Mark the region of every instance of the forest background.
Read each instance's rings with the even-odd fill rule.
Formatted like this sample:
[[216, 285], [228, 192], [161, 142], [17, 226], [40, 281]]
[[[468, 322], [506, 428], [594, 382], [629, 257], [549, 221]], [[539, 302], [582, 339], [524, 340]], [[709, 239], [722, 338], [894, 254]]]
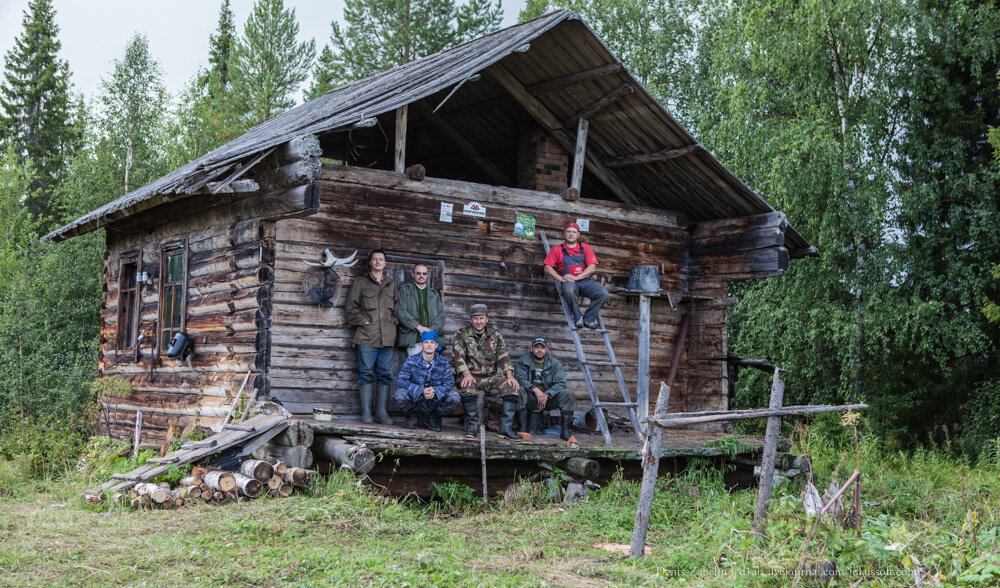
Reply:
[[[782, 278], [732, 285], [741, 301], [730, 315], [730, 349], [740, 355], [767, 359], [784, 368], [789, 403], [868, 401], [865, 429], [895, 449], [947, 441], [952, 450], [974, 457], [1000, 435], [1000, 186], [1000, 108], [1000, 7], [994, 1], [742, 0], [529, 0], [519, 16], [523, 20], [563, 7], [577, 11], [651, 93], [732, 171], [776, 207], [822, 254], [794, 262]], [[223, 1], [203, 68], [181, 89], [171, 92], [144, 35], [133, 35], [93, 96], [74, 93], [68, 63], [62, 58], [53, 0], [30, 0], [25, 7], [22, 31], [5, 59], [0, 89], [0, 443], [0, 458], [24, 457], [39, 475], [64, 468], [95, 430], [98, 327], [104, 237], [99, 231], [56, 245], [39, 242], [39, 236], [241, 135], [245, 130], [294, 106], [301, 90], [308, 97], [500, 28], [501, 6], [488, 0], [360, 0], [349, 4], [326, 40], [301, 42], [294, 9], [279, 0], [258, 0], [245, 23], [237, 23], [228, 0]], [[742, 408], [765, 406], [767, 385], [756, 374], [742, 373], [733, 404]]]

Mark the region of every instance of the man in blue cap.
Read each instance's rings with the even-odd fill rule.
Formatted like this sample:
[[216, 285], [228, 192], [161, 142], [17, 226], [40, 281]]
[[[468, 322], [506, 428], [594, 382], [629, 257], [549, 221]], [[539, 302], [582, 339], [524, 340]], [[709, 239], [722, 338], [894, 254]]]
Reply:
[[408, 357], [402, 366], [397, 377], [394, 398], [401, 411], [406, 414], [406, 428], [415, 428], [419, 416], [431, 431], [441, 431], [441, 417], [450, 411], [460, 400], [459, 394], [453, 391], [455, 382], [449, 362], [436, 352], [440, 350], [438, 332], [430, 330], [421, 333], [421, 352]]

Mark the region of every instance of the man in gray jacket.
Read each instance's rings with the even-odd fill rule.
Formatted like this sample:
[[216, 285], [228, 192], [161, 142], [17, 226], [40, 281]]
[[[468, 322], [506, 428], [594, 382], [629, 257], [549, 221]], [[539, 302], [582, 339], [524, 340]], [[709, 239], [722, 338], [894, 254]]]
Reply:
[[[541, 336], [532, 341], [531, 352], [520, 357], [515, 364], [514, 375], [520, 385], [522, 404], [526, 409], [521, 411], [522, 426], [531, 434], [541, 434], [541, 411], [559, 408], [560, 413], [560, 437], [564, 440], [570, 440], [569, 426], [572, 422], [576, 399], [571, 392], [567, 390], [565, 372], [561, 362], [550, 354], [547, 340]], [[527, 411], [527, 427], [523, 426], [525, 413]]]
[[398, 326], [396, 346], [405, 348], [408, 357], [421, 352], [420, 339], [423, 332], [434, 331], [440, 335], [444, 333], [445, 315], [441, 295], [429, 285], [429, 267], [424, 264], [416, 264], [411, 271], [413, 282], [407, 283], [399, 287], [398, 296], [399, 300], [396, 310]]

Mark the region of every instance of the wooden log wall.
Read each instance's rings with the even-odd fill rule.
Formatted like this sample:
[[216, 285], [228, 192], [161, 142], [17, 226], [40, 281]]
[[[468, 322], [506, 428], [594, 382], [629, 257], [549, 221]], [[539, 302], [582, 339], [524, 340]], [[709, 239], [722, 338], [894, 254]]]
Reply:
[[[689, 286], [687, 222], [677, 213], [584, 200], [568, 202], [553, 194], [428, 178], [419, 182], [390, 172], [326, 165], [320, 182], [321, 212], [309, 217], [278, 221], [276, 229], [274, 316], [272, 329], [271, 390], [293, 413], [308, 414], [315, 406], [349, 417], [358, 414], [356, 358], [350, 341], [354, 331], [344, 321], [343, 302], [351, 281], [364, 271], [363, 265], [339, 272], [346, 290], [335, 308], [321, 308], [306, 297], [301, 286], [307, 267], [302, 260], [318, 260], [323, 247], [342, 258], [357, 250], [363, 259], [372, 248], [384, 249], [391, 263], [419, 259], [444, 267], [443, 288], [447, 317], [446, 339], [468, 321], [467, 308], [480, 301], [490, 305], [490, 322], [502, 331], [514, 358], [527, 352], [532, 338], [542, 335], [551, 341], [551, 352], [563, 361], [580, 411], [591, 405], [553, 284], [542, 274], [541, 263], [545, 254], [539, 239], [529, 240], [512, 235], [516, 211], [535, 215], [538, 230], [545, 230], [554, 244], [562, 242], [561, 229], [568, 220], [589, 219], [591, 228], [581, 239], [593, 245], [599, 258], [598, 278], [613, 290], [625, 287], [633, 264], [660, 264], [662, 289], [697, 294], [687, 347], [671, 398], [671, 411], [726, 409], [726, 306], [730, 303], [725, 282], [704, 280]], [[602, 312], [619, 360], [629, 364], [623, 374], [634, 398], [636, 376], [638, 304], [636, 297], [613, 295]], [[654, 382], [665, 380], [682, 311], [691, 310], [691, 301], [674, 311], [664, 298], [655, 298], [652, 305], [650, 378]], [[594, 377], [603, 400], [621, 400], [611, 369], [599, 368]], [[607, 359], [598, 334], [583, 334], [584, 348], [591, 359]], [[479, 219], [461, 214], [463, 205], [474, 200], [486, 206], [486, 218]], [[454, 204], [453, 222], [440, 222], [441, 202]]]

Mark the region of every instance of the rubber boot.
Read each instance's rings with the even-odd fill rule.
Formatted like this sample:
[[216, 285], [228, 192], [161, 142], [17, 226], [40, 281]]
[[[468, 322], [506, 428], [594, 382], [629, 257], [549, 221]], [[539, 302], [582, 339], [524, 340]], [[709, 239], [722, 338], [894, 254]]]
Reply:
[[416, 428], [417, 422], [417, 415], [414, 411], [406, 412], [406, 428], [411, 429]]
[[517, 411], [518, 421], [518, 427], [515, 432], [521, 433], [521, 432], [525, 433], [530, 434], [528, 426], [528, 418], [527, 416], [528, 412], [526, 408], [522, 408]]
[[564, 440], [569, 440], [571, 435], [570, 430], [570, 425], [573, 419], [573, 414], [570, 412], [562, 413], [561, 411], [560, 418], [560, 438]]
[[498, 436], [504, 438], [516, 441], [521, 441], [521, 439], [513, 430], [512, 426], [514, 417], [517, 410], [517, 397], [510, 396], [503, 398], [501, 415], [500, 420], [500, 425], [498, 429]]
[[361, 408], [361, 419], [362, 423], [370, 424], [375, 423], [372, 414], [372, 402], [374, 390], [374, 384], [361, 384], [359, 387], [359, 392]]
[[432, 412], [427, 414], [425, 421], [427, 428], [432, 431], [439, 432], [441, 431], [441, 415], [436, 412]]
[[480, 424], [477, 409], [477, 399], [475, 395], [461, 396], [461, 402], [466, 414], [466, 437], [474, 438], [478, 437]]
[[390, 425], [394, 424], [392, 419], [389, 415], [386, 410], [390, 389], [390, 385], [376, 385], [376, 393], [375, 416], [377, 421], [381, 424], [386, 425]]
[[529, 412], [527, 432], [534, 436], [544, 434], [541, 425], [541, 412]]

